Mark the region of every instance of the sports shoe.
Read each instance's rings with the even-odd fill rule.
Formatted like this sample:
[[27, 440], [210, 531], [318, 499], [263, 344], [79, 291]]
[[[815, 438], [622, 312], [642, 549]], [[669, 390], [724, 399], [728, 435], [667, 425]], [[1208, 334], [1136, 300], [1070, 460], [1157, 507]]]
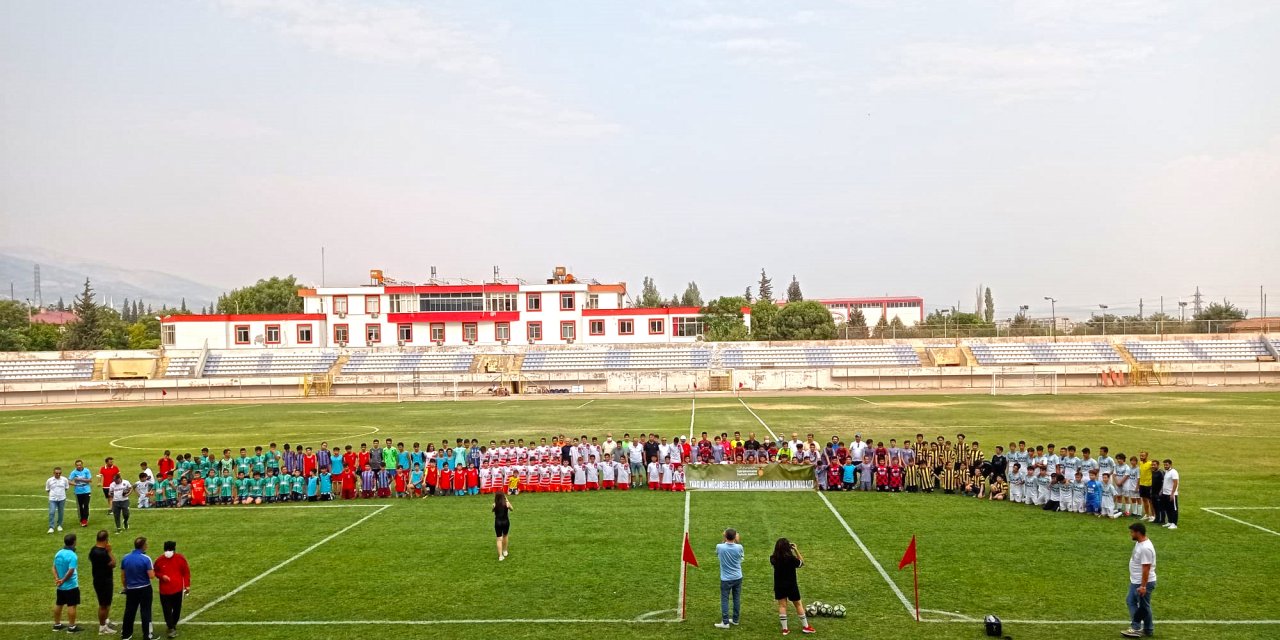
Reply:
[[502, 554], [504, 558], [508, 556], [509, 554], [509, 552], [505, 550], [504, 550]]
[[175, 638], [179, 635], [178, 634], [176, 630], [169, 630], [167, 634], [166, 633], [166, 638], [171, 639]]
[[715, 628], [724, 629], [729, 629], [731, 626], [728, 622], [720, 622], [713, 625]]
[[741, 623], [737, 620], [731, 620], [730, 623], [733, 626], [737, 626]]
[[54, 529], [53, 528], [49, 528], [47, 532], [47, 534], [51, 534], [54, 533]]
[[87, 527], [87, 520], [81, 520], [80, 522], [80, 526], [83, 527]]
[[789, 629], [782, 629], [780, 634], [784, 636], [789, 635], [790, 632]]
[[100, 624], [99, 629], [99, 635], [114, 635], [115, 632], [109, 627]]
[[1168, 523], [1167, 528], [1171, 530], [1175, 530], [1179, 527], [1175, 524], [1169, 524]]
[[502, 561], [505, 560], [506, 555], [501, 555], [498, 557], [498, 561]]
[[59, 532], [63, 531], [63, 527], [60, 525], [56, 527], [56, 530]]
[[813, 627], [809, 626], [806, 626], [802, 628], [802, 632], [805, 634], [811, 634], [816, 633], [816, 631]]
[[65, 629], [69, 633], [78, 633], [83, 631], [83, 628], [77, 625], [78, 626], [70, 626]]
[[1140, 630], [1130, 628], [1121, 632], [1121, 636], [1134, 638], [1141, 637], [1142, 633]]
[[55, 631], [62, 631], [65, 627], [63, 624], [59, 623], [53, 625], [52, 629]]

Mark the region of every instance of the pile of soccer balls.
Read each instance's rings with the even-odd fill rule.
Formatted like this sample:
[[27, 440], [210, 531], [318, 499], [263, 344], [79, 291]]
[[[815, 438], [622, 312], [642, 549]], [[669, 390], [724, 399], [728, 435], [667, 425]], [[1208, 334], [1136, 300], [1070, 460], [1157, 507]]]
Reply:
[[846, 606], [839, 604], [832, 604], [816, 601], [809, 604], [806, 608], [806, 613], [810, 616], [816, 616], [842, 618], [846, 616]]

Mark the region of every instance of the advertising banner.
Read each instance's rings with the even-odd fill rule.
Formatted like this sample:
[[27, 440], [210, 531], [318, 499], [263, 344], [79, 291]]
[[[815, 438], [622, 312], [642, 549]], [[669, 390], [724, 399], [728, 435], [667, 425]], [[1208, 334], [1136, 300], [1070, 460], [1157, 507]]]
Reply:
[[815, 467], [811, 464], [774, 464], [761, 465], [751, 464], [723, 465], [719, 464], [691, 464], [686, 467], [686, 489], [690, 491], [807, 491], [816, 489]]

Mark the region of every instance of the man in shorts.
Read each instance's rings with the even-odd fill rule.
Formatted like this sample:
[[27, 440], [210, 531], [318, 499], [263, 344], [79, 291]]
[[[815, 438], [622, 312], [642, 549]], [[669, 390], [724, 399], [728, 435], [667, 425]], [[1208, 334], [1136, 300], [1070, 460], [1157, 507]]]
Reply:
[[[70, 633], [77, 633], [84, 630], [76, 625], [77, 610], [80, 600], [80, 593], [78, 585], [78, 560], [75, 548], [77, 538], [75, 534], [69, 534], [64, 537], [64, 548], [55, 555], [53, 566], [56, 589], [55, 606], [53, 612], [54, 622], [53, 631], [65, 630]], [[61, 621], [64, 605], [68, 611], [68, 626], [64, 626]]]
[[96, 542], [89, 552], [89, 560], [91, 564], [93, 586], [98, 602], [99, 635], [114, 634], [119, 627], [109, 620], [109, 613], [115, 591], [113, 585], [113, 573], [116, 563], [108, 538], [108, 531], [104, 529], [97, 532]]

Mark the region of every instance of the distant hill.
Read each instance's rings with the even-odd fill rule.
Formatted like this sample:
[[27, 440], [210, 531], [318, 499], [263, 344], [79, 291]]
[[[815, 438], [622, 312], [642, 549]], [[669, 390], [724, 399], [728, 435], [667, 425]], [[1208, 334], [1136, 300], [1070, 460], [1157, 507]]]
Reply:
[[37, 249], [19, 248], [0, 248], [0, 298], [8, 299], [10, 282], [14, 284], [14, 297], [18, 300], [33, 299], [33, 266], [40, 264], [42, 297], [45, 306], [55, 306], [60, 296], [68, 306], [82, 290], [86, 277], [90, 279], [99, 303], [106, 304], [109, 300], [118, 308], [126, 298], [133, 300], [141, 298], [143, 302], [157, 308], [163, 305], [177, 306], [184, 297], [189, 308], [198, 311], [201, 306], [214, 302], [225, 289], [156, 271], [127, 269], [107, 264], [80, 262], [68, 257]]

